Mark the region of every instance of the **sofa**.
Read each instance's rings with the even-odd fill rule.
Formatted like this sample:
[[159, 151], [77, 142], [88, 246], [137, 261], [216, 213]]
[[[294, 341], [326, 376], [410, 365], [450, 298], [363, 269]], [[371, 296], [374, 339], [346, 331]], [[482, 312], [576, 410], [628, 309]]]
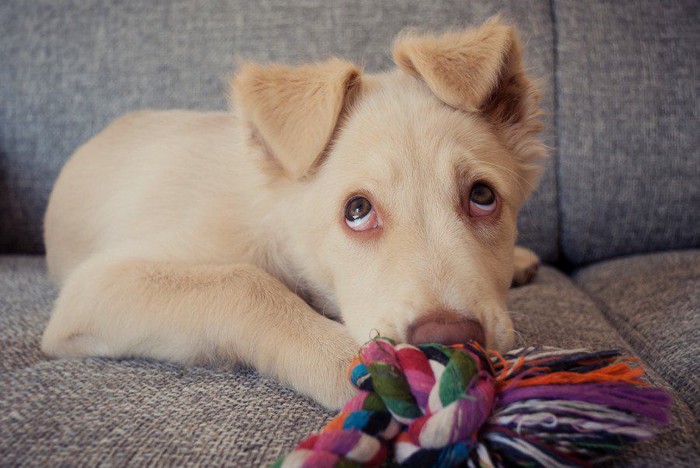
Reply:
[[245, 368], [186, 367], [141, 359], [49, 360], [38, 346], [57, 291], [46, 276], [41, 222], [52, 185], [63, 163], [77, 147], [119, 115], [140, 108], [226, 109], [227, 80], [237, 60], [300, 62], [336, 55], [355, 60], [371, 72], [391, 67], [389, 48], [393, 37], [406, 26], [439, 31], [478, 23], [498, 12], [518, 26], [527, 48], [527, 69], [541, 79], [546, 129], [543, 138], [551, 149], [541, 184], [519, 217], [519, 243], [535, 250], [545, 263], [531, 284], [511, 290], [509, 300], [520, 344], [619, 349], [640, 359], [652, 384], [666, 388], [673, 398], [671, 421], [655, 441], [642, 443], [607, 463], [617, 466], [700, 466], [700, 166], [698, 83], [700, 56], [700, 10], [696, 0], [657, 1], [500, 0], [496, 1], [438, 0], [255, 0], [4, 0], [0, 5], [0, 465], [70, 466], [75, 465], [211, 465], [256, 466], [269, 464], [308, 434], [321, 428], [333, 414], [276, 382]]

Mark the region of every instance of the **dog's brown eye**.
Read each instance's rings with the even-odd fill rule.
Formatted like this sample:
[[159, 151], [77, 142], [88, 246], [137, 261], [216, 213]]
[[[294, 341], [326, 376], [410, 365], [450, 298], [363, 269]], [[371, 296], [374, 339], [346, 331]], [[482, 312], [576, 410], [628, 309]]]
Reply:
[[363, 231], [377, 227], [378, 221], [376, 213], [368, 199], [364, 197], [359, 196], [353, 198], [346, 204], [345, 211], [345, 222], [350, 228], [356, 231]]
[[372, 208], [371, 203], [366, 198], [362, 197], [355, 197], [347, 204], [345, 212], [345, 216], [346, 220], [353, 222], [357, 221], [363, 218], [369, 214]]
[[495, 201], [495, 195], [493, 191], [487, 186], [483, 184], [476, 184], [472, 189], [470, 195], [470, 201], [480, 205], [489, 205]]
[[472, 188], [470, 194], [469, 211], [469, 215], [475, 217], [487, 216], [495, 211], [496, 207], [496, 196], [494, 191], [486, 185], [481, 183], [477, 183]]

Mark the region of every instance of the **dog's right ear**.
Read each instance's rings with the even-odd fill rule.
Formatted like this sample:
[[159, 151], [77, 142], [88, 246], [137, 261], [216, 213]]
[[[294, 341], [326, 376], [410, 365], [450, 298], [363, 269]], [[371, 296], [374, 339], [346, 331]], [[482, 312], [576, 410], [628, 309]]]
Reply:
[[298, 179], [306, 174], [317, 163], [330, 141], [344, 109], [356, 94], [360, 84], [360, 69], [351, 63], [334, 58], [318, 64], [295, 67], [278, 64], [259, 65], [252, 63], [244, 64], [231, 81], [234, 105], [262, 142], [287, 175], [293, 179]]
[[539, 91], [535, 83], [528, 77], [522, 63], [521, 46], [515, 29], [494, 16], [479, 27], [458, 32], [451, 32], [440, 35], [419, 35], [408, 33], [399, 37], [392, 48], [395, 62], [403, 71], [423, 80], [430, 89], [440, 100], [454, 108], [482, 116], [502, 134], [507, 144], [513, 151], [521, 176], [528, 181], [528, 192], [532, 188], [541, 171], [541, 166], [536, 162], [546, 154], [546, 148], [535, 136], [542, 130], [541, 111], [539, 107]]

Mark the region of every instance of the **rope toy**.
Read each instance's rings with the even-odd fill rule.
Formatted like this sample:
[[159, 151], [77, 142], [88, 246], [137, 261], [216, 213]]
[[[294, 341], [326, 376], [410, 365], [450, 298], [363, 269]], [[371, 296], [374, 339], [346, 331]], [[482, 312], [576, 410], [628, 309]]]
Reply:
[[561, 350], [554, 348], [522, 348], [503, 355], [491, 351], [492, 359], [476, 343], [448, 346], [433, 344], [415, 346], [395, 343], [387, 338], [376, 338], [362, 347], [350, 370], [350, 380], [359, 391], [320, 433], [309, 437], [272, 466], [285, 468], [379, 466], [391, 458], [400, 466], [475, 467], [532, 466], [581, 466], [602, 461], [620, 452], [626, 444], [652, 438], [659, 426], [668, 422], [670, 396], [663, 390], [651, 387], [642, 379], [643, 369], [631, 358], [622, 358], [618, 351]]

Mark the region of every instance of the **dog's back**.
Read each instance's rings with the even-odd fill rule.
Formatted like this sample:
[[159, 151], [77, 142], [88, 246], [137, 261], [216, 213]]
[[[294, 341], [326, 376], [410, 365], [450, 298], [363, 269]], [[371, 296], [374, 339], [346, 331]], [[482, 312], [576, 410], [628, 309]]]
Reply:
[[[117, 120], [78, 149], [62, 170], [51, 195], [45, 219], [45, 240], [49, 273], [59, 284], [80, 263], [92, 254], [120, 250], [135, 256], [159, 257], [163, 254], [175, 259], [206, 261], [207, 251], [220, 258], [237, 254], [234, 241], [217, 237], [217, 221], [226, 222], [220, 214], [231, 212], [230, 204], [239, 199], [238, 193], [253, 175], [239, 177], [241, 164], [233, 162], [237, 152], [234, 119], [231, 113], [203, 113], [183, 111], [142, 111], [129, 114]], [[193, 246], [197, 247], [197, 255], [192, 255]]]

